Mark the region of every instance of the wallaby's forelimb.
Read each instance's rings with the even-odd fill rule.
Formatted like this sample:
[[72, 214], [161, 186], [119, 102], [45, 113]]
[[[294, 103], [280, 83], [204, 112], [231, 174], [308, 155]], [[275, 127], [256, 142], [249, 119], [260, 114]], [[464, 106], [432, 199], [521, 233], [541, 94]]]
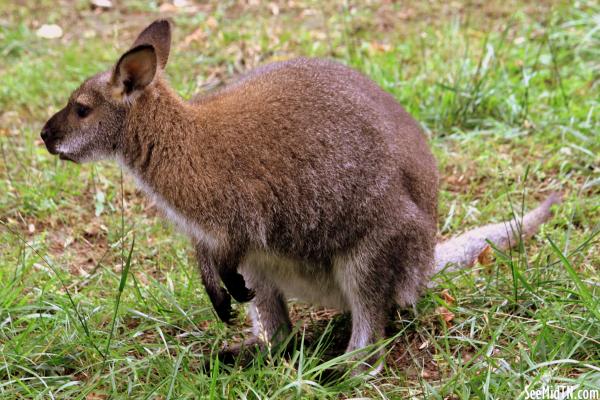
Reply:
[[[254, 291], [246, 287], [244, 278], [237, 270], [239, 262], [239, 258], [235, 256], [228, 257], [224, 256], [219, 257], [212, 253], [204, 246], [200, 242], [196, 246], [196, 256], [202, 281], [208, 296], [219, 318], [226, 323], [231, 323], [232, 316], [231, 297], [240, 302], [249, 302], [254, 296]], [[221, 280], [226, 288], [220, 286]]]
[[250, 301], [254, 296], [254, 291], [247, 288], [244, 278], [238, 271], [242, 252], [238, 251], [231, 251], [220, 255], [221, 256], [213, 255], [212, 262], [215, 266], [214, 269], [218, 272], [219, 276], [227, 291], [236, 301], [241, 303]]
[[[488, 245], [487, 240], [495, 244], [498, 249], [505, 250], [519, 243], [520, 239], [528, 239], [536, 233], [540, 226], [552, 216], [551, 206], [561, 202], [562, 198], [561, 193], [552, 193], [544, 202], [521, 218], [516, 217], [511, 220], [476, 228], [460, 235], [449, 239], [437, 245], [435, 251], [435, 261], [434, 274], [444, 269], [449, 270], [456, 270], [471, 267]], [[431, 282], [430, 286], [435, 285]]]
[[246, 287], [245, 281], [243, 276], [235, 270], [228, 269], [228, 270], [219, 272], [221, 279], [227, 290], [234, 299], [238, 302], [242, 303], [251, 301], [254, 297], [254, 291]]
[[196, 244], [196, 256], [201, 277], [204, 287], [214, 309], [220, 319], [226, 323], [230, 323], [232, 316], [231, 297], [227, 290], [220, 285], [220, 275], [213, 258], [209, 256], [204, 248], [201, 244]]

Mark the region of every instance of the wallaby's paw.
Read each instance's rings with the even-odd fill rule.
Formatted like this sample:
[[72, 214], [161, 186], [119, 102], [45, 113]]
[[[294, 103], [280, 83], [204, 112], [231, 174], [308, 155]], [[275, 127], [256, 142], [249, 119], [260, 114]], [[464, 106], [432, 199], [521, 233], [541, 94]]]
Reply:
[[230, 290], [230, 293], [235, 300], [240, 303], [243, 303], [251, 301], [255, 296], [255, 294], [254, 290], [243, 287], [245, 288], [232, 292]]
[[253, 290], [247, 288], [245, 282], [244, 278], [241, 274], [236, 271], [228, 272], [221, 274], [221, 278], [227, 290], [236, 301], [241, 303], [248, 302], [254, 298], [255, 294]]
[[231, 304], [231, 297], [225, 289], [221, 288], [221, 295], [218, 300], [216, 299], [211, 299], [215, 310], [219, 318], [220, 319], [227, 324], [231, 324], [231, 320], [232, 318], [233, 312]]

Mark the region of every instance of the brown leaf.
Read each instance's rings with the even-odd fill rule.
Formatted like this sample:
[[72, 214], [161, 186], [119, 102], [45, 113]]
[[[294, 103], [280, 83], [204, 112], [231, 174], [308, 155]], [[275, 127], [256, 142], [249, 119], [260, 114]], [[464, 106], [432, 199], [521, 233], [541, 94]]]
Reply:
[[450, 294], [448, 289], [443, 289], [441, 293], [441, 296], [447, 304], [451, 305], [454, 304], [455, 300], [455, 298]]
[[95, 393], [91, 392], [86, 396], [86, 400], [104, 400], [108, 398], [109, 397], [105, 394], [99, 393]]
[[212, 16], [207, 19], [206, 24], [208, 27], [214, 30], [215, 29], [218, 27], [218, 21]]
[[371, 46], [375, 51], [382, 52], [388, 52], [392, 49], [391, 45], [387, 44], [388, 43], [373, 42], [372, 44], [371, 42]]
[[460, 175], [458, 176], [454, 175], [450, 175], [445, 178], [446, 182], [450, 185], [455, 186], [462, 186], [466, 184], [467, 182], [464, 175]]
[[477, 260], [482, 266], [488, 266], [492, 264], [493, 260], [493, 254], [492, 249], [489, 245], [478, 255]]
[[447, 326], [451, 326], [451, 321], [454, 319], [455, 315], [446, 308], [444, 307], [439, 307], [435, 309], [436, 313], [436, 314], [440, 316], [445, 322]]
[[86, 225], [84, 229], [83, 236], [88, 239], [93, 238], [99, 236], [100, 230], [100, 225], [98, 221], [93, 221], [93, 222]]
[[189, 46], [192, 42], [196, 41], [200, 41], [206, 37], [204, 32], [202, 28], [200, 27], [193, 31], [190, 35], [186, 36], [183, 42], [183, 46], [185, 47]]
[[91, 0], [90, 2], [93, 8], [105, 9], [109, 9], [113, 7], [112, 1], [108, 0]]

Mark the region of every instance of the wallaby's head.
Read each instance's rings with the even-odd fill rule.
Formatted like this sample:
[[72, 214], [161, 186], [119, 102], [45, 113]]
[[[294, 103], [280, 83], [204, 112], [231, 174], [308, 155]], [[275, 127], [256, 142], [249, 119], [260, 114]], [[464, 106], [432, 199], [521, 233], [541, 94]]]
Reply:
[[78, 162], [92, 161], [115, 156], [121, 144], [128, 112], [138, 97], [146, 91], [151, 91], [157, 77], [165, 67], [168, 59], [171, 39], [171, 29], [168, 20], [158, 20], [147, 27], [138, 37], [131, 48], [121, 56], [112, 69], [98, 74], [88, 79], [72, 93], [66, 106], [48, 120], [41, 131], [41, 136], [50, 154], [58, 154], [60, 158]]

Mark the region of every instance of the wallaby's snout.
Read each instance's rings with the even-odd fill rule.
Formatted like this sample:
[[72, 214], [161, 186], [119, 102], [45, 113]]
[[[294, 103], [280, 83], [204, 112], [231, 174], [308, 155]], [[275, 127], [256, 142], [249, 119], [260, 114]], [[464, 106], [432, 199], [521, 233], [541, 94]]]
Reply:
[[64, 133], [61, 129], [60, 125], [61, 125], [60, 121], [64, 119], [64, 115], [66, 111], [66, 107], [55, 114], [45, 123], [40, 135], [47, 149], [50, 153], [54, 155], [58, 154], [61, 158], [65, 158], [58, 149], [59, 144], [64, 137]]

